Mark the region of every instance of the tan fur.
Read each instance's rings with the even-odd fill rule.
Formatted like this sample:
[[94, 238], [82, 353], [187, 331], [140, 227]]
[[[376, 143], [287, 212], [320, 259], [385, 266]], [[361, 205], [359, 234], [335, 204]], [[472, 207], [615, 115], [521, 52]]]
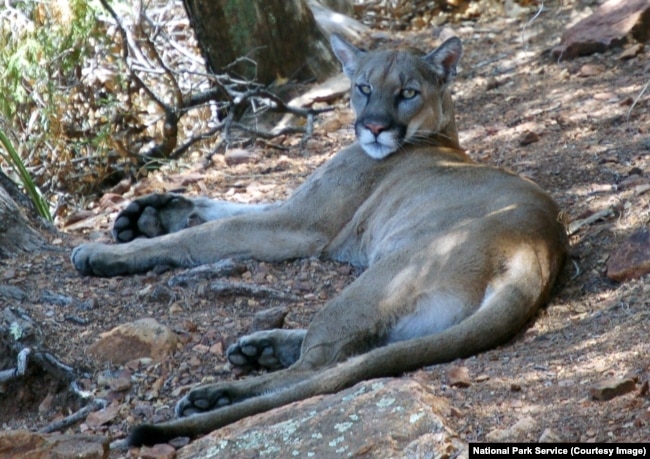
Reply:
[[184, 200], [173, 213], [175, 197], [165, 195], [147, 198], [122, 216], [117, 229], [130, 228], [118, 239], [129, 240], [138, 230], [141, 209], [160, 202], [171, 203], [172, 211], [152, 210], [158, 229], [185, 227], [195, 211], [198, 221], [215, 220], [155, 238], [141, 238], [122, 245], [87, 244], [76, 248], [71, 258], [77, 269], [86, 274], [113, 275], [146, 271], [159, 265], [193, 266], [231, 257], [248, 257], [275, 262], [299, 257], [322, 256], [366, 267], [365, 272], [319, 312], [307, 331], [278, 330], [249, 335], [228, 349], [229, 360], [238, 365], [256, 364], [279, 371], [241, 381], [214, 384], [195, 388], [179, 402], [177, 413], [182, 418], [164, 424], [139, 426], [131, 435], [131, 444], [149, 444], [183, 435], [195, 437], [246, 416], [318, 394], [334, 392], [367, 378], [392, 375], [474, 354], [504, 342], [516, 334], [546, 300], [565, 259], [568, 244], [555, 202], [535, 184], [502, 170], [473, 163], [459, 147], [448, 85], [460, 54], [460, 41], [449, 42], [424, 57], [404, 51], [362, 52], [334, 36], [333, 46], [352, 82], [352, 102], [357, 114], [357, 136], [373, 139], [368, 130], [388, 135], [388, 144], [399, 144], [392, 152], [380, 146], [354, 144], [340, 152], [316, 172], [284, 203], [217, 218], [224, 204]]

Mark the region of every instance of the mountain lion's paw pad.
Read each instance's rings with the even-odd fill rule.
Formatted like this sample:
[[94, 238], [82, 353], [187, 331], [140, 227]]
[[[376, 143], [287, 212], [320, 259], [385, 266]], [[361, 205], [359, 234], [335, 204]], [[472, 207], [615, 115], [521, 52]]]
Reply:
[[261, 367], [269, 369], [276, 369], [284, 367], [276, 356], [274, 347], [270, 341], [266, 339], [255, 339], [252, 335], [240, 338], [238, 342], [233, 344], [228, 348], [227, 353], [228, 360], [234, 365], [241, 368], [257, 368]]
[[232, 403], [232, 399], [225, 391], [219, 390], [211, 391], [204, 388], [200, 387], [191, 391], [176, 404], [176, 417], [185, 417], [204, 412], [213, 410], [227, 406]]

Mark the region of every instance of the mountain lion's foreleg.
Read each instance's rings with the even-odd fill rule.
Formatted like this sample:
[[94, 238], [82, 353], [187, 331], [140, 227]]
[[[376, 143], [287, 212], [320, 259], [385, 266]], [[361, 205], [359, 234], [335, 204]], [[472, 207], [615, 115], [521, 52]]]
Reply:
[[156, 193], [139, 198], [130, 203], [124, 210], [119, 213], [115, 221], [112, 232], [116, 242], [129, 242], [139, 237], [151, 238], [178, 231], [210, 221], [243, 214], [260, 212], [275, 206], [275, 204], [250, 204], [234, 203], [203, 198], [187, 198], [177, 194], [169, 193]]
[[71, 258], [74, 265], [81, 273], [105, 276], [112, 276], [144, 272], [159, 267], [191, 267], [215, 262], [225, 258], [252, 258], [263, 261], [280, 261], [297, 258], [304, 258], [319, 254], [331, 236], [322, 233], [311, 227], [306, 227], [296, 224], [295, 216], [281, 207], [277, 207], [268, 211], [244, 215], [208, 222], [199, 226], [187, 228], [181, 231], [150, 239], [140, 238], [125, 244], [112, 245], [92, 243], [79, 246], [74, 249]]

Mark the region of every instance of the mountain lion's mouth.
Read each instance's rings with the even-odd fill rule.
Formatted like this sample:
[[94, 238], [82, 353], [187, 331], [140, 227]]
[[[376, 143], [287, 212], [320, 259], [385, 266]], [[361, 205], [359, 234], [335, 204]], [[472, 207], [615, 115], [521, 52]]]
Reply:
[[364, 151], [370, 156], [375, 159], [382, 159], [398, 150], [400, 145], [400, 137], [399, 132], [393, 129], [384, 131], [376, 135], [365, 128], [361, 127], [358, 129], [357, 136], [360, 144]]

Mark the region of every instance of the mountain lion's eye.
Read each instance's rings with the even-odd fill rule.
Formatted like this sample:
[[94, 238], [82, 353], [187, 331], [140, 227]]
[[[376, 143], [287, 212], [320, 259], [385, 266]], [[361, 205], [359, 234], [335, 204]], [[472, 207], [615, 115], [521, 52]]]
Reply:
[[364, 95], [369, 95], [372, 91], [372, 89], [370, 85], [364, 84], [358, 84], [357, 87], [359, 91], [360, 92]]
[[407, 88], [408, 89], [403, 89], [400, 94], [401, 98], [406, 100], [414, 98], [418, 93], [416, 90]]

